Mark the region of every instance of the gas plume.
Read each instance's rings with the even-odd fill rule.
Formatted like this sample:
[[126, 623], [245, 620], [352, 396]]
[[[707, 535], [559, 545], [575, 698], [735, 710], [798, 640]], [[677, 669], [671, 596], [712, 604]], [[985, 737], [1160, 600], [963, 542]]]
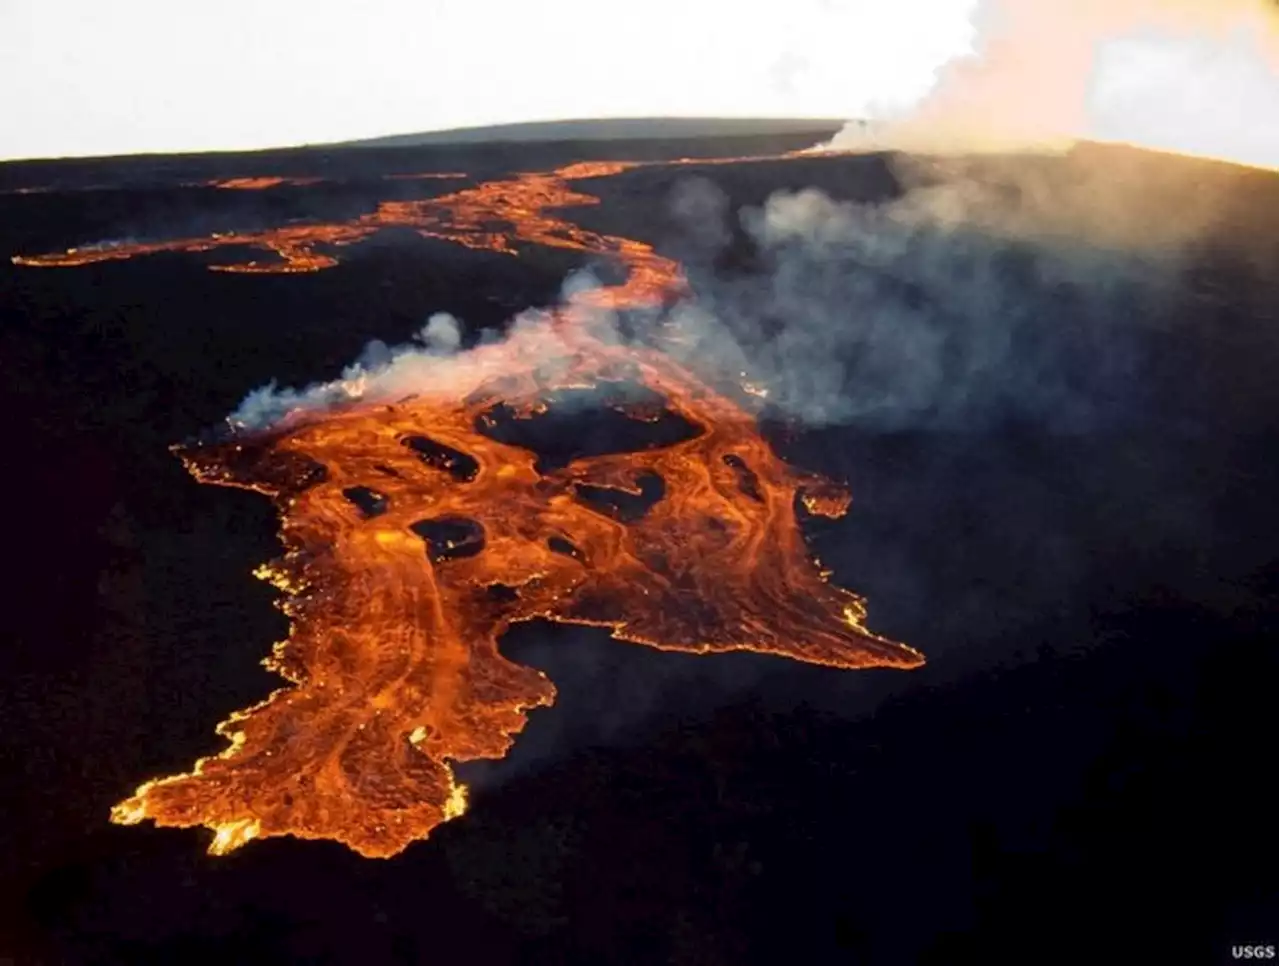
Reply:
[[[1123, 148], [1091, 148], [1064, 158], [895, 159], [900, 195], [874, 203], [844, 202], [816, 189], [775, 193], [763, 204], [734, 211], [726, 193], [705, 177], [679, 180], [669, 200], [670, 216], [682, 238], [687, 293], [666, 309], [590, 306], [595, 278], [585, 271], [566, 280], [560, 303], [590, 314], [594, 335], [610, 343], [660, 336], [664, 350], [709, 379], [729, 377], [772, 414], [810, 426], [853, 425], [872, 430], [990, 428], [1003, 421], [1033, 421], [1055, 432], [1119, 427], [1144, 413], [1143, 350], [1147, 335], [1177, 324], [1169, 308], [1184, 295], [1186, 262], [1223, 218], [1223, 204], [1237, 178], [1224, 166], [1187, 162], [1179, 165]], [[231, 418], [237, 426], [261, 430], [291, 413], [352, 401], [387, 402], [421, 389], [468, 381], [477, 358], [460, 348], [458, 321], [439, 315], [402, 347], [375, 343], [338, 379], [297, 391], [268, 386], [251, 393]], [[566, 352], [544, 309], [531, 309], [512, 321], [529, 351], [555, 359]], [[722, 255], [735, 235], [746, 239], [758, 258], [751, 271], [721, 271]]]
[[839, 150], [892, 149], [936, 153], [1024, 150], [1059, 151], [1078, 140], [1114, 142], [1271, 168], [1278, 166], [1278, 114], [1276, 5], [1255, 0], [1197, 3], [1190, 0], [1075, 0], [1069, 3], [1040, 0], [987, 0], [975, 9], [975, 27], [980, 39], [973, 50], [940, 68], [933, 90], [911, 109], [849, 123], [825, 148]]
[[685, 334], [674, 350], [691, 364], [708, 360], [758, 386], [775, 414], [810, 425], [853, 424], [871, 430], [990, 428], [1010, 420], [1034, 422], [1054, 432], [1117, 428], [1144, 416], [1144, 348], [1151, 333], [1171, 334], [1178, 323], [1172, 307], [1187, 295], [1187, 265], [1224, 222], [1224, 200], [1247, 170], [1200, 162], [1175, 162], [1123, 148], [1093, 147], [1062, 158], [897, 159], [894, 163], [902, 194], [879, 204], [840, 201], [817, 189], [775, 193], [762, 205], [729, 214], [725, 196], [710, 181], [683, 186], [673, 204], [677, 223], [689, 209], [699, 210], [704, 237], [731, 231], [745, 239], [754, 263], [748, 270], [723, 272], [723, 245], [716, 241], [683, 259], [692, 296], [671, 312], [674, 327]]

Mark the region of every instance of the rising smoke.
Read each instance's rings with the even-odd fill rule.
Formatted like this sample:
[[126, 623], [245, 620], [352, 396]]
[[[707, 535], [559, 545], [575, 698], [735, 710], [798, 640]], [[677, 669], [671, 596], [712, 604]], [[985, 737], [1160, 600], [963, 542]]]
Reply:
[[[841, 202], [815, 189], [774, 194], [761, 206], [733, 211], [727, 196], [711, 181], [693, 177], [678, 184], [668, 207], [682, 237], [691, 296], [663, 312], [627, 312], [624, 326], [611, 312], [595, 312], [592, 324], [608, 340], [648, 339], [656, 328], [680, 334], [664, 347], [709, 380], [745, 380], [764, 389], [773, 414], [811, 426], [843, 424], [878, 430], [982, 428], [1012, 419], [1066, 431], [1108, 427], [1142, 412], [1141, 345], [1145, 332], [1172, 324], [1167, 309], [1179, 296], [1185, 257], [1215, 215], [1219, 192], [1202, 178], [1191, 194], [1185, 170], [1163, 186], [1157, 182], [1169, 166], [1114, 149], [1059, 158], [917, 159], [903, 156], [892, 161], [901, 194], [875, 203]], [[295, 391], [268, 385], [249, 394], [230, 420], [249, 429], [269, 426], [291, 411], [326, 408], [355, 399], [381, 403], [423, 390], [448, 394], [456, 379], [485, 361], [464, 348], [461, 322], [439, 313], [405, 346], [373, 342], [338, 380]], [[506, 337], [521, 339], [524, 359], [555, 359], [566, 351], [540, 309], [516, 317]], [[723, 271], [724, 253], [735, 237], [745, 238], [756, 256], [751, 271]], [[598, 283], [585, 271], [566, 279], [561, 300], [569, 305]]]
[[849, 123], [825, 148], [844, 150], [887, 149], [921, 152], [962, 152], [1023, 150], [1062, 151], [1079, 139], [1119, 142], [1270, 167], [1280, 165], [1280, 87], [1277, 83], [1276, 4], [1265, 0], [1071, 0], [981, 0], [974, 17], [978, 40], [971, 52], [942, 66], [930, 95], [907, 110]]
[[[757, 267], [737, 274], [721, 272], [716, 245], [685, 262], [695, 297], [674, 309], [674, 319], [689, 336], [684, 350], [691, 365], [710, 359], [766, 388], [777, 414], [810, 425], [847, 424], [876, 430], [989, 428], [1006, 420], [1033, 421], [1056, 432], [1116, 427], [1143, 414], [1143, 346], [1150, 333], [1176, 325], [1170, 307], [1183, 296], [1185, 267], [1203, 232], [1212, 224], [1217, 191], [1201, 180], [1192, 193], [1152, 183], [1165, 168], [1116, 150], [1061, 159], [896, 160], [902, 196], [877, 204], [838, 201], [815, 189], [773, 194], [761, 207], [741, 210], [736, 229], [750, 240]], [[726, 200], [712, 183], [683, 186], [676, 211], [725, 212]], [[704, 224], [702, 234], [720, 237]]]
[[[846, 150], [893, 148], [902, 195], [873, 204], [842, 203], [815, 190], [777, 194], [760, 207], [736, 212], [712, 182], [689, 178], [669, 198], [669, 213], [697, 257], [685, 263], [695, 296], [666, 315], [685, 335], [684, 357], [711, 376], [744, 374], [765, 389], [777, 414], [809, 424], [854, 423], [881, 428], [970, 425], [1013, 416], [1080, 429], [1130, 413], [1141, 392], [1140, 330], [1162, 324], [1180, 283], [1183, 259], [1216, 217], [1223, 177], [1121, 153], [1072, 149], [1080, 138], [1120, 141], [1266, 165], [1276, 164], [1275, 5], [1251, 0], [1201, 4], [1177, 0], [986, 0], [977, 6], [975, 50], [941, 68], [934, 90], [907, 114], [848, 125], [827, 147]], [[371, 345], [340, 379], [298, 391], [270, 385], [249, 394], [230, 421], [247, 429], [268, 426], [292, 410], [322, 409], [348, 400], [384, 401], [429, 387], [445, 394], [456, 375], [480, 363], [465, 350], [458, 320], [436, 315], [406, 346]], [[512, 322], [530, 354], [554, 357], [563, 349], [537, 310]], [[747, 238], [767, 268], [726, 278], [715, 267], [735, 236]], [[625, 337], [643, 336], [654, 314], [630, 313]], [[572, 302], [592, 277], [578, 274], [566, 282], [562, 300]], [[599, 328], [612, 339], [624, 338], [610, 317], [603, 313]]]

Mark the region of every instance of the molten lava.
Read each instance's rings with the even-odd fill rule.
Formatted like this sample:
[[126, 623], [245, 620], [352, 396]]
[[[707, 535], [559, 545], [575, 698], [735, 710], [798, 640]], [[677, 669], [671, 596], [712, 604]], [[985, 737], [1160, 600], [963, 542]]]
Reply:
[[262, 190], [282, 186], [307, 186], [322, 183], [324, 179], [316, 177], [258, 176], [216, 180], [204, 183], [204, 186], [223, 189], [242, 190]]
[[[294, 273], [319, 271], [339, 264], [332, 250], [361, 241], [384, 228], [409, 227], [426, 237], [445, 240], [472, 248], [515, 254], [519, 242], [620, 257], [633, 269], [633, 280], [623, 292], [609, 296], [619, 306], [655, 293], [679, 272], [675, 264], [654, 254], [650, 247], [627, 239], [591, 233], [551, 214], [555, 209], [599, 203], [597, 197], [573, 191], [566, 182], [613, 174], [635, 165], [625, 162], [575, 164], [554, 172], [520, 174], [510, 180], [484, 183], [469, 189], [424, 200], [382, 201], [374, 211], [346, 222], [293, 225], [253, 232], [213, 233], [207, 236], [151, 242], [122, 241], [70, 248], [63, 252], [32, 256], [12, 256], [15, 264], [37, 267], [67, 267], [166, 252], [202, 252], [225, 248], [250, 248], [274, 253], [279, 261], [244, 260], [210, 265], [210, 270], [243, 273]], [[281, 179], [239, 179], [238, 187], [265, 188]]]
[[[608, 176], [628, 166], [612, 162], [516, 176], [424, 201], [388, 202], [351, 224], [310, 226], [158, 244], [75, 251], [27, 264], [74, 264], [159, 251], [251, 245], [275, 251], [284, 263], [215, 266], [238, 271], [308, 271], [334, 264], [317, 246], [349, 244], [388, 224], [410, 225], [429, 236], [495, 252], [530, 243], [613, 256], [629, 270], [623, 284], [579, 293], [537, 325], [516, 326], [505, 340], [439, 359], [410, 395], [391, 401], [360, 397], [360, 385], [349, 386], [348, 402], [326, 411], [296, 410], [265, 432], [238, 432], [222, 442], [176, 448], [190, 471], [204, 482], [252, 489], [271, 496], [280, 514], [284, 555], [258, 572], [283, 591], [292, 631], [265, 662], [291, 683], [218, 727], [231, 745], [185, 774], [148, 782], [112, 811], [113, 821], [213, 829], [212, 853], [221, 854], [258, 837], [288, 835], [341, 841], [365, 856], [393, 856], [467, 807], [452, 763], [504, 756], [530, 709], [551, 704], [556, 690], [542, 672], [504, 659], [497, 642], [513, 623], [539, 619], [609, 628], [615, 638], [666, 650], [705, 654], [747, 649], [840, 668], [919, 666], [921, 654], [866, 630], [862, 599], [829, 583], [804, 546], [799, 515], [841, 516], [849, 500], [836, 486], [784, 464], [759, 434], [753, 415], [656, 348], [621, 344], [596, 332], [601, 310], [650, 305], [682, 289], [680, 267], [638, 241], [588, 232], [554, 215], [556, 209], [599, 202], [568, 187], [566, 180]], [[576, 453], [560, 463], [544, 459], [520, 432], [557, 409], [564, 393], [600, 392], [627, 445]], [[675, 429], [643, 444], [646, 427]]]

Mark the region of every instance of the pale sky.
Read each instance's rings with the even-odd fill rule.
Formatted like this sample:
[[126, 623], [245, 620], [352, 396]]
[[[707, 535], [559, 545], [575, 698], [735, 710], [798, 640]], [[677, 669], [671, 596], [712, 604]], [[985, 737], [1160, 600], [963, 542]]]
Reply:
[[853, 118], [904, 106], [924, 96], [943, 62], [970, 49], [972, 0], [539, 0], [223, 0], [211, 4], [176, 0], [0, 0], [0, 159], [261, 148], [519, 121], [604, 117], [676, 116]]

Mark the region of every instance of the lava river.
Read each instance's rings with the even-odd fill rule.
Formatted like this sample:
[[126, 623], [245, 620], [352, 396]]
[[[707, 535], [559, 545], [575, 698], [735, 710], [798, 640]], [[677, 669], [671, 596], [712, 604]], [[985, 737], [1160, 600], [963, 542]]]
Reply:
[[[431, 237], [514, 255], [522, 245], [545, 245], [611, 257], [628, 271], [622, 284], [578, 293], [536, 325], [515, 326], [507, 338], [441, 359], [429, 382], [393, 399], [363, 397], [355, 386], [345, 401], [326, 410], [294, 411], [265, 431], [234, 433], [216, 442], [174, 447], [200, 481], [257, 490], [272, 498], [279, 512], [284, 555], [258, 572], [282, 590], [292, 630], [267, 661], [289, 684], [218, 726], [230, 745], [184, 774], [149, 781], [113, 810], [113, 821], [213, 829], [212, 852], [223, 853], [257, 837], [288, 835], [341, 841], [364, 856], [391, 857], [467, 807], [452, 763], [504, 756], [532, 708], [552, 704], [556, 690], [543, 673], [503, 658], [498, 639], [515, 622], [538, 619], [606, 627], [616, 639], [697, 655], [746, 649], [839, 668], [918, 667], [920, 653], [868, 631], [862, 599], [830, 583], [803, 543], [800, 516], [844, 514], [848, 498], [837, 486], [785, 464], [761, 436], [752, 413], [658, 349], [602, 337], [595, 323], [602, 309], [644, 308], [683, 291], [680, 267], [638, 241], [589, 232], [558, 216], [559, 209], [599, 202], [568, 182], [613, 174], [626, 164], [588, 165], [523, 175], [420, 201], [390, 201], [354, 221], [145, 244], [92, 248], [15, 260], [32, 265], [72, 265], [162, 251], [257, 247], [277, 258], [215, 266], [230, 271], [317, 271], [336, 263], [336, 251], [390, 225], [410, 226]], [[619, 420], [617, 434], [638, 440], [630, 449], [547, 461], [524, 432], [573, 393], [586, 393]]]

